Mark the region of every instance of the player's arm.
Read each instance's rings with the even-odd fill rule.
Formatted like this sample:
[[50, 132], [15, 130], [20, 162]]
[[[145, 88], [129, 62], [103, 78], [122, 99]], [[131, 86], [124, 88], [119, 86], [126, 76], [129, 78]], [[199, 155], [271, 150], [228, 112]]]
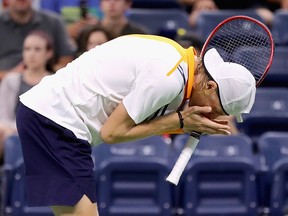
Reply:
[[[101, 129], [101, 136], [105, 143], [115, 143], [128, 141], [142, 138], [155, 135], [159, 135], [164, 133], [168, 131], [176, 130], [180, 127], [178, 114], [176, 112], [156, 118], [150, 121], [145, 121], [139, 124], [135, 124], [133, 120], [129, 115], [124, 106], [121, 102], [116, 109], [112, 113]], [[203, 114], [211, 111], [211, 107], [188, 107], [181, 112], [184, 118], [184, 131], [188, 132], [194, 130], [204, 133], [215, 134], [223, 134], [228, 135], [227, 130], [229, 130], [229, 126], [222, 122], [216, 122], [212, 121], [207, 118], [203, 117]]]

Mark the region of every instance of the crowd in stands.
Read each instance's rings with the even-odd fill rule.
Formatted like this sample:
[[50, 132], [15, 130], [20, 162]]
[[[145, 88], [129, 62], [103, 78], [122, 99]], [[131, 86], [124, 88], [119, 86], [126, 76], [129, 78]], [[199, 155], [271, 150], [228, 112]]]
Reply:
[[[122, 35], [134, 33], [147, 33], [145, 28], [128, 20], [126, 13], [131, 8], [132, 0], [111, 0], [91, 1], [91, 6], [82, 1], [50, 1], [44, 0], [39, 4], [40, 8], [34, 8], [32, 0], [7, 0], [2, 3], [0, 18], [0, 75], [1, 85], [0, 94], [1, 98], [0, 121], [0, 159], [2, 160], [3, 151], [2, 153], [3, 142], [6, 137], [16, 132], [15, 123], [15, 111], [19, 95], [37, 83], [43, 76], [48, 74], [48, 71], [44, 71], [44, 67], [48, 60], [46, 55], [35, 54], [43, 49], [40, 45], [45, 45], [45, 40], [37, 47], [26, 48], [27, 41], [32, 40], [30, 34], [37, 30], [42, 32], [44, 40], [44, 34], [51, 39], [51, 47], [45, 51], [51, 55], [53, 64], [49, 71], [49, 73], [53, 73], [63, 67], [79, 55], [95, 46]], [[28, 53], [28, 49], [33, 49], [35, 57]], [[36, 61], [40, 61], [37, 66], [33, 65]], [[96, 12], [101, 9], [101, 16]]]
[[35, 85], [44, 77], [53, 73], [52, 63], [53, 51], [53, 42], [49, 35], [44, 32], [39, 30], [35, 30], [30, 32], [25, 38], [23, 44], [22, 58], [23, 64], [23, 70], [19, 71], [13, 71], [3, 77], [0, 87], [0, 99], [2, 102], [0, 108], [0, 157], [2, 160], [3, 152], [3, 142], [7, 137], [17, 133], [16, 126], [15, 118], [16, 114], [16, 109], [19, 102], [19, 95], [25, 92], [31, 88]]
[[[150, 29], [142, 24], [129, 20], [129, 11], [144, 4], [145, 0], [140, 3], [136, 0], [33, 0], [0, 0], [0, 102], [0, 167], [3, 162], [3, 143], [7, 137], [17, 133], [15, 122], [15, 114], [20, 95], [34, 86], [44, 77], [54, 73], [85, 52], [97, 46], [122, 35], [133, 34], [150, 34]], [[275, 12], [280, 9], [288, 11], [288, 0], [173, 0], [178, 8], [186, 12], [191, 29], [177, 30], [170, 37], [178, 42], [184, 47], [194, 46], [198, 54], [205, 41], [193, 31], [199, 15], [204, 11], [219, 11], [229, 9], [241, 10], [246, 9], [256, 11], [268, 27], [272, 25]], [[233, 118], [229, 118], [232, 134], [238, 134], [239, 132]], [[154, 6], [145, 5], [150, 9]], [[162, 6], [157, 5], [157, 9]], [[146, 2], [150, 3], [156, 0]]]
[[[0, 109], [0, 160], [1, 158], [1, 148], [4, 138], [11, 134], [16, 132], [15, 125], [15, 111], [18, 99], [18, 95], [22, 93], [38, 82], [41, 78], [50, 73], [54, 73], [81, 54], [94, 47], [122, 35], [133, 34], [149, 34], [150, 29], [140, 23], [129, 20], [129, 11], [135, 9], [135, 5], [141, 5], [141, 1], [133, 0], [39, 0], [2, 0], [2, 5], [0, 17], [0, 88], [0, 96], [2, 103]], [[213, 11], [229, 9], [255, 9], [259, 15], [269, 27], [273, 19], [273, 13], [278, 9], [288, 9], [288, 0], [240, 0], [236, 1], [222, 0], [175, 0], [175, 5], [178, 5], [181, 10], [187, 12], [188, 20], [191, 29], [182, 31], [176, 31], [172, 38], [180, 43], [183, 47], [194, 46], [199, 54], [204, 43], [203, 39], [197, 36], [192, 30], [197, 20], [198, 15], [204, 11]], [[46, 50], [34, 60], [28, 53], [27, 44], [29, 40], [41, 41], [37, 51], [37, 47], [32, 47], [35, 53], [40, 52], [40, 48], [46, 44]], [[51, 55], [53, 50], [53, 55], [49, 61], [51, 67], [47, 70], [44, 66], [48, 63], [47, 54]], [[233, 134], [237, 134], [237, 128], [232, 123], [232, 130]], [[34, 61], [39, 61], [36, 68]], [[153, 7], [150, 0], [147, 2]], [[12, 103], [4, 102], [2, 101], [9, 101]], [[37, 35], [34, 31], [38, 31]]]
[[195, 0], [179, 0], [182, 4], [186, 5], [190, 14], [189, 18], [189, 22], [191, 26], [195, 26], [196, 21], [197, 23], [197, 18], [199, 14], [203, 11], [212, 11], [230, 9], [255, 9], [257, 12], [265, 22], [268, 25], [270, 25], [272, 21], [273, 17], [273, 13], [267, 4], [269, 0], [266, 1], [262, 0], [238, 0], [234, 1], [224, 0], [201, 0], [203, 1]]

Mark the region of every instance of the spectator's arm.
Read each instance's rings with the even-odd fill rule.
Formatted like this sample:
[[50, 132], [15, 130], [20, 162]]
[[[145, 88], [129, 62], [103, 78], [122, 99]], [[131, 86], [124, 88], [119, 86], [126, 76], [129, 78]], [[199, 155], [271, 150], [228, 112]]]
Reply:
[[15, 74], [7, 76], [1, 81], [0, 88], [0, 99], [1, 103], [0, 110], [0, 121], [6, 125], [7, 127], [16, 128], [15, 121], [15, 114], [16, 104], [18, 100], [18, 94], [20, 83], [20, 74]]
[[218, 10], [218, 9], [214, 1], [215, 0], [200, 0], [202, 1], [197, 1], [193, 4], [193, 8], [190, 14], [189, 19], [189, 24], [193, 27], [197, 26], [196, 25], [199, 14], [204, 11], [213, 11]]
[[68, 25], [67, 28], [69, 36], [70, 36], [75, 42], [77, 38], [78, 38], [81, 31], [88, 26], [93, 26], [98, 24], [99, 22], [99, 21], [96, 17], [88, 16], [87, 18], [83, 18], [75, 22]]

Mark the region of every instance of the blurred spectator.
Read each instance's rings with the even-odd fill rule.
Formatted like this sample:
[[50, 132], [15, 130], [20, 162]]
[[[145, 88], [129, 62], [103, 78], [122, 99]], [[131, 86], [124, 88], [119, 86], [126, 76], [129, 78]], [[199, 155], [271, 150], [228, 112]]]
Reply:
[[5, 76], [2, 81], [0, 87], [0, 99], [1, 103], [0, 110], [0, 160], [2, 160], [3, 154], [3, 143], [6, 138], [11, 135], [17, 133], [15, 119], [15, 114], [17, 106], [19, 102], [19, 95], [25, 92], [35, 85], [44, 77], [52, 73], [51, 70], [51, 62], [53, 54], [53, 43], [51, 38], [45, 33], [41, 31], [33, 31], [25, 38], [23, 46], [23, 60], [24, 68], [23, 73], [11, 73]]
[[200, 0], [202, 1], [194, 0], [192, 4], [191, 1], [192, 0], [179, 0], [186, 3], [192, 8], [190, 9], [189, 24], [193, 27], [197, 26], [196, 25], [197, 19], [199, 15], [202, 11], [213, 11], [218, 10], [218, 8], [214, 1], [215, 0]]
[[[0, 12], [6, 9], [7, 7], [8, 9], [8, 6], [9, 0], [0, 0]], [[42, 0], [32, 0], [32, 7], [35, 9], [39, 9], [40, 7], [40, 1]]]
[[100, 45], [108, 41], [109, 39], [109, 34], [100, 26], [94, 26], [85, 29], [82, 31], [78, 41], [78, 55], [80, 55], [85, 52], [93, 48], [98, 45]]
[[195, 27], [198, 15], [203, 11], [210, 11], [230, 9], [255, 9], [259, 15], [264, 21], [268, 26], [270, 26], [272, 22], [273, 18], [273, 14], [271, 10], [269, 10], [267, 6], [262, 2], [264, 0], [232, 0], [234, 1], [228, 0], [178, 0], [181, 4], [186, 6], [189, 13], [190, 13], [189, 22], [192, 27]]
[[82, 29], [87, 26], [91, 26], [97, 24], [102, 15], [99, 7], [99, 0], [41, 0], [41, 9], [52, 11], [61, 15], [65, 22], [69, 36], [71, 37], [73, 45], [77, 45], [76, 41]]
[[0, 0], [0, 5], [1, 11], [4, 11], [7, 7], [7, 0]]
[[130, 34], [144, 34], [148, 33], [148, 30], [140, 24], [129, 21], [126, 14], [131, 7], [132, 5], [132, 0], [100, 0], [100, 7], [102, 11], [103, 15], [103, 18], [101, 19], [100, 24], [109, 34], [111, 39], [115, 38], [119, 36]]
[[72, 60], [74, 56], [74, 51], [69, 43], [69, 38], [62, 19], [52, 12], [50, 13], [34, 10], [32, 7], [32, 0], [6, 0], [8, 3], [8, 7], [0, 16], [0, 79], [9, 71], [18, 71], [23, 69], [23, 64], [21, 61], [22, 46], [24, 38], [30, 32], [37, 29], [42, 30], [48, 33], [52, 36], [54, 41], [55, 59], [56, 61], [53, 67], [54, 71], [64, 66]]
[[[68, 32], [70, 37], [75, 45], [79, 45], [79, 38], [82, 31], [87, 28], [98, 25], [102, 26], [109, 34], [109, 40], [117, 37], [122, 35], [131, 34], [144, 34], [148, 33], [148, 29], [141, 25], [128, 20], [127, 15], [128, 10], [132, 8], [132, 0], [95, 0], [94, 4], [92, 4], [93, 0], [88, 1], [78, 0], [79, 1], [73, 0], [72, 1], [66, 0], [62, 0], [58, 1], [54, 0], [48, 3], [43, 4], [45, 0], [42, 0], [42, 8], [44, 8], [55, 11], [62, 14], [66, 19]], [[74, 14], [73, 18], [67, 18], [68, 14]], [[53, 1], [54, 2], [54, 6], [57, 5], [57, 7], [51, 7]], [[74, 9], [78, 6], [78, 10]], [[92, 6], [93, 10], [89, 10]], [[98, 11], [95, 15], [95, 10]], [[75, 13], [71, 13], [72, 10]]]

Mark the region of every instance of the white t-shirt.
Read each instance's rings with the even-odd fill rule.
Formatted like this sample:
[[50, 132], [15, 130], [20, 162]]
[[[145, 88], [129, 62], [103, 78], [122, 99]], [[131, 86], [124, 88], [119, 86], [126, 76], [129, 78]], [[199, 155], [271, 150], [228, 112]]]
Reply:
[[21, 102], [29, 108], [46, 117], [58, 124], [72, 131], [78, 138], [86, 140], [95, 145], [101, 143], [100, 130], [102, 126], [116, 107], [122, 101], [130, 116], [137, 124], [145, 120], [153, 118], [176, 111], [183, 99], [185, 87], [188, 76], [188, 69], [187, 62], [181, 60], [181, 53], [174, 46], [172, 41], [163, 40], [159, 37], [151, 36], [130, 35], [117, 38], [99, 46], [85, 53], [54, 74], [43, 78], [41, 82], [27, 92], [20, 96]]

